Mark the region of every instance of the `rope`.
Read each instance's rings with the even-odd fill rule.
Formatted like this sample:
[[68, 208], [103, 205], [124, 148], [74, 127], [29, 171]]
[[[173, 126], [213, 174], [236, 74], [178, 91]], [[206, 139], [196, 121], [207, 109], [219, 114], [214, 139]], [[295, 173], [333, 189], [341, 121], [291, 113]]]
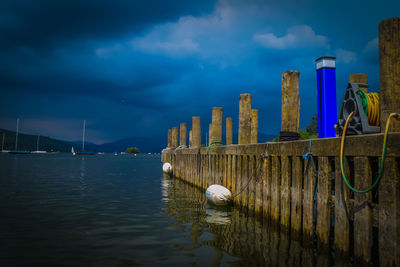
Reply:
[[371, 125], [375, 126], [379, 126], [380, 124], [380, 111], [379, 94], [377, 93], [366, 93], [361, 90], [358, 90], [357, 94], [360, 96], [362, 103], [365, 115], [368, 117], [368, 123]]
[[388, 133], [390, 125], [390, 119], [393, 117], [399, 120], [399, 114], [397, 113], [391, 113], [388, 117], [386, 123], [382, 153], [382, 155], [381, 166], [377, 177], [373, 184], [368, 188], [364, 190], [359, 189], [361, 190], [356, 189], [350, 185], [345, 175], [343, 165], [343, 157], [344, 141], [347, 129], [348, 124], [350, 120], [354, 113], [354, 111], [350, 113], [350, 114], [346, 120], [342, 136], [340, 150], [340, 162], [342, 174], [344, 180], [347, 186], [353, 191], [359, 193], [366, 193], [370, 191], [379, 183], [383, 170], [385, 158], [387, 142]]
[[[232, 194], [232, 199], [233, 199], [239, 195], [246, 189], [247, 189], [251, 181], [256, 175], [251, 175], [250, 179], [248, 179], [247, 184], [237, 193], [233, 195]], [[263, 162], [266, 157], [264, 151], [264, 153], [260, 155], [260, 161], [259, 160], [256, 164], [256, 172], [257, 172], [260, 162]]]
[[206, 152], [206, 153], [210, 153], [209, 152], [211, 148], [216, 146], [216, 144], [221, 144], [222, 146], [223, 142], [221, 141], [215, 141], [211, 142], [211, 144], [207, 147]]
[[306, 152], [308, 153], [302, 155], [302, 156], [304, 160], [311, 159], [312, 166], [314, 171], [314, 188], [313, 201], [314, 203], [313, 208], [313, 212], [314, 220], [316, 219], [317, 213], [317, 206], [316, 208], [317, 202], [318, 183], [318, 172], [316, 169], [314, 162], [313, 156], [311, 151], [312, 145], [312, 140], [315, 138], [311, 138], [309, 144], [309, 152]]

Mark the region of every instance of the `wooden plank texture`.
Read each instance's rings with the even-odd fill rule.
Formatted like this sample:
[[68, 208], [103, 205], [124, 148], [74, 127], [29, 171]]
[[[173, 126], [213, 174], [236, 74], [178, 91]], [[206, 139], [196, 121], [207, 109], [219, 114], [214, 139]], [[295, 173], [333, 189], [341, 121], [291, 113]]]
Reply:
[[[372, 218], [371, 204], [372, 200], [372, 193], [355, 193], [354, 216], [354, 257], [362, 262], [370, 262], [371, 258]], [[354, 157], [354, 188], [360, 190], [364, 190], [370, 187], [372, 183], [372, 173], [368, 158], [366, 157]]]
[[302, 209], [302, 182], [303, 178], [302, 165], [303, 163], [301, 158], [297, 156], [292, 158], [292, 176], [291, 199], [291, 237], [295, 239], [295, 240], [299, 240], [301, 235]]

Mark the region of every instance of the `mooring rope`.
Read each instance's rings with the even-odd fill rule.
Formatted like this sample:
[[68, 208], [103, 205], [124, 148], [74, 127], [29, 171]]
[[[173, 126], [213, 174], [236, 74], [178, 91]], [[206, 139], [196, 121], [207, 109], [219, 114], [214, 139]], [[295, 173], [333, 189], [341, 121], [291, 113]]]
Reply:
[[[257, 165], [260, 164], [262, 161], [262, 164], [267, 156], [264, 154], [266, 154], [265, 150], [259, 157], [260, 160], [256, 162], [256, 171], [252, 173], [252, 174], [248, 180], [246, 185], [237, 193], [233, 195], [232, 194], [232, 199], [233, 199], [242, 193], [246, 189], [247, 189], [251, 181], [256, 175], [258, 168], [261, 165]], [[261, 175], [262, 177], [263, 175], [263, 170]], [[257, 181], [256, 182], [257, 184]]]

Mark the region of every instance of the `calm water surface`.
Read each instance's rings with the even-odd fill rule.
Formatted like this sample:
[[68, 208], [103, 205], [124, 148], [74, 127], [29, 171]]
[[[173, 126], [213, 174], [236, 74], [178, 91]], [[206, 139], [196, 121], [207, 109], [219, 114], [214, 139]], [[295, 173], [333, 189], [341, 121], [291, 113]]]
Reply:
[[204, 193], [197, 189], [178, 180], [162, 177], [160, 155], [142, 155], [135, 157], [131, 155], [102, 155], [81, 157], [64, 154], [43, 155], [37, 154], [21, 155], [0, 154], [0, 266], [142, 266], [282, 266], [329, 265], [329, 256], [315, 255], [311, 249], [301, 247], [300, 242], [293, 240], [264, 223], [233, 208], [226, 210], [217, 209], [207, 204]]

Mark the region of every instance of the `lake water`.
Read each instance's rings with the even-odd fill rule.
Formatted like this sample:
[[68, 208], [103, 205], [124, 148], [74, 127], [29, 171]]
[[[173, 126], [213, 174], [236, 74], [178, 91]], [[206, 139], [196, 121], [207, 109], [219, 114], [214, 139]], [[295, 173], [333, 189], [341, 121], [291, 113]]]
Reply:
[[332, 265], [330, 255], [316, 255], [311, 248], [303, 248], [299, 241], [289, 239], [287, 235], [279, 232], [267, 223], [245, 214], [235, 208], [225, 209], [217, 209], [207, 204], [204, 192], [178, 180], [162, 177], [160, 155], [119, 155], [73, 156], [69, 154], [42, 155], [38, 154], [16, 155], [0, 153], [0, 266], [145, 266], [311, 266]]

